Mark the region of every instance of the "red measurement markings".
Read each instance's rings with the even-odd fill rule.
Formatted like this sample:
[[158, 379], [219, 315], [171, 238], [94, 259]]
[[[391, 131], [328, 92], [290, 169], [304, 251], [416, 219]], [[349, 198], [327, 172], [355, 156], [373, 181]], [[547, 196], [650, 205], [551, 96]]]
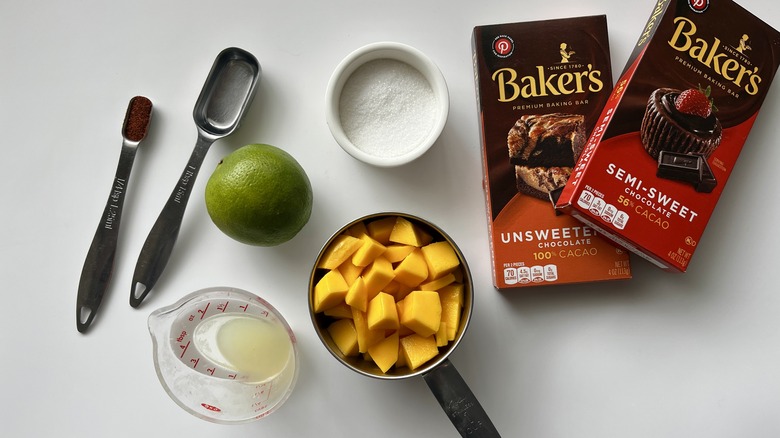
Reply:
[[211, 375], [213, 376], [214, 372], [215, 372], [216, 368], [207, 368], [207, 372]]
[[190, 359], [190, 361], [193, 365], [193, 369], [196, 368], [199, 362], [200, 358], [192, 358], [194, 359]]
[[182, 345], [180, 345], [180, 347], [182, 350], [180, 357], [180, 360], [184, 356], [190, 344], [190, 342], [189, 340], [186, 344]]
[[227, 301], [223, 303], [218, 305], [217, 308], [219, 310], [224, 313], [227, 309], [229, 304], [229, 301]]
[[205, 316], [211, 303], [209, 301], [203, 309], [200, 309], [196, 312], [200, 313], [200, 319], [203, 319]]
[[247, 304], [239, 306], [239, 308], [243, 309], [244, 312], [246, 312], [246, 309], [247, 311], [249, 305]]

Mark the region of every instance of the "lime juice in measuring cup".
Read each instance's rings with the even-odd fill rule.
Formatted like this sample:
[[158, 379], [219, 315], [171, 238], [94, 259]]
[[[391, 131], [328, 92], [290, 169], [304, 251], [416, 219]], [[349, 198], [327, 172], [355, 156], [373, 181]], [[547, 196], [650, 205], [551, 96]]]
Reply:
[[233, 288], [221, 287], [205, 289], [187, 295], [173, 305], [156, 310], [149, 317], [148, 323], [153, 342], [155, 370], [166, 392], [180, 406], [192, 414], [207, 421], [224, 424], [248, 422], [264, 417], [278, 408], [290, 395], [297, 377], [297, 352], [295, 336], [287, 323], [277, 310], [266, 301], [248, 292]]

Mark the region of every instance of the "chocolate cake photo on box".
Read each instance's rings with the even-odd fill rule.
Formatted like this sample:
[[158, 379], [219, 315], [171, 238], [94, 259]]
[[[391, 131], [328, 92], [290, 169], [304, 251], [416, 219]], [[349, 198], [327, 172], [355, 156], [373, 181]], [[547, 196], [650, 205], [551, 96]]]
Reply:
[[581, 153], [587, 139], [584, 116], [575, 114], [552, 113], [525, 115], [519, 118], [509, 131], [507, 137], [509, 160], [514, 166], [515, 170], [516, 185], [519, 192], [544, 200], [550, 199], [550, 193], [563, 187], [571, 174], [573, 168]]
[[699, 192], [708, 193], [712, 191], [717, 183], [708, 164], [707, 160], [721, 142], [723, 128], [716, 115], [717, 109], [710, 95], [711, 87], [704, 88], [700, 87], [681, 90], [671, 88], [658, 88], [650, 96], [640, 129], [640, 141], [649, 155], [658, 160], [658, 177], [688, 182]]

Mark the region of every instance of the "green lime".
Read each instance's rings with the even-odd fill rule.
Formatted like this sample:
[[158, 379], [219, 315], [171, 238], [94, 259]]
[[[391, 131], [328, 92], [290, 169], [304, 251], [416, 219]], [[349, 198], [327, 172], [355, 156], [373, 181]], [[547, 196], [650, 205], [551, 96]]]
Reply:
[[261, 246], [274, 246], [289, 241], [304, 227], [311, 215], [313, 196], [310, 182], [303, 168], [290, 154], [274, 146], [263, 144], [251, 144], [240, 148], [225, 157], [217, 166], [207, 183], [205, 191], [206, 208], [214, 224], [229, 237], [246, 244]]

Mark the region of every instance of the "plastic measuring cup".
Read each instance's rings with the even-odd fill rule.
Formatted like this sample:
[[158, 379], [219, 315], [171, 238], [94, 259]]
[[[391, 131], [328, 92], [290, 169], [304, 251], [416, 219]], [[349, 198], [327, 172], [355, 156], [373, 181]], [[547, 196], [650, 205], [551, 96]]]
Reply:
[[244, 423], [265, 417], [280, 407], [289, 396], [296, 382], [298, 370], [296, 338], [286, 321], [274, 307], [264, 300], [246, 291], [227, 287], [214, 287], [200, 290], [189, 294], [174, 304], [154, 311], [149, 315], [148, 324], [153, 343], [153, 356], [156, 373], [166, 392], [179, 406], [197, 417], [214, 423], [227, 424]]

